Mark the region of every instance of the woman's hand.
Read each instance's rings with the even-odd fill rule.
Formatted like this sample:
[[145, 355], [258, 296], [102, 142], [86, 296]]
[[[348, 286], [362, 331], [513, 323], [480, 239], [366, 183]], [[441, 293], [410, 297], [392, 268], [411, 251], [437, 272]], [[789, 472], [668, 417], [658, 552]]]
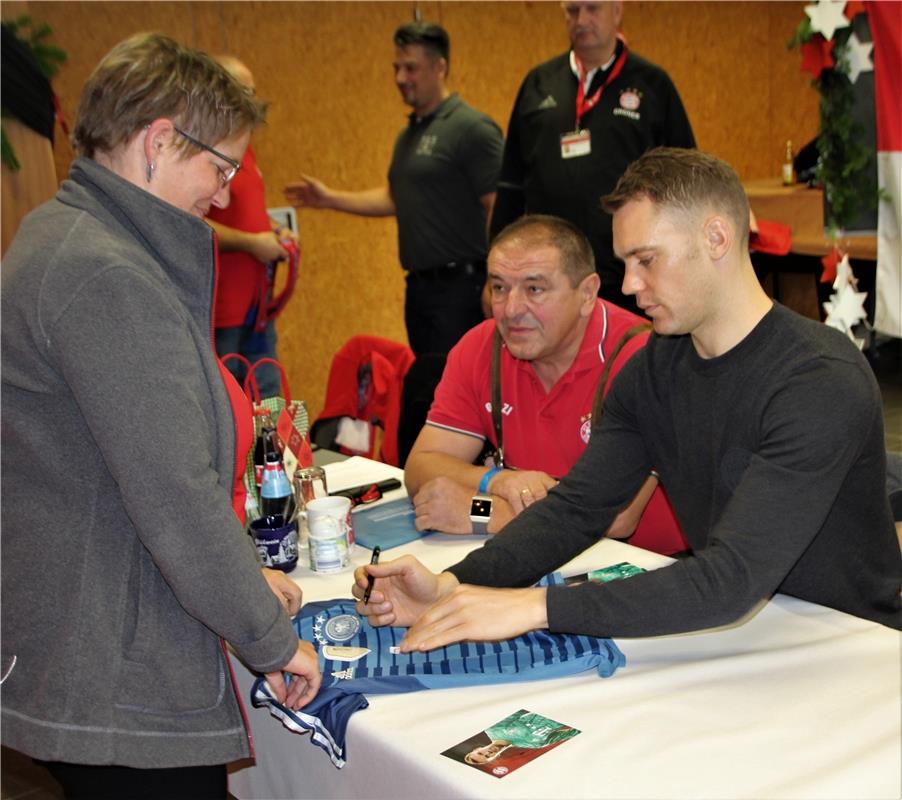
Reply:
[[299, 586], [284, 573], [280, 571], [263, 567], [262, 573], [269, 586], [289, 616], [295, 616], [301, 608], [302, 600], [302, 591]]
[[[297, 710], [308, 704], [316, 695], [321, 685], [321, 674], [317, 652], [310, 643], [299, 639], [297, 649], [291, 660], [279, 671], [266, 673], [265, 677], [277, 700], [293, 710]], [[287, 687], [284, 676], [286, 672], [295, 677]]]

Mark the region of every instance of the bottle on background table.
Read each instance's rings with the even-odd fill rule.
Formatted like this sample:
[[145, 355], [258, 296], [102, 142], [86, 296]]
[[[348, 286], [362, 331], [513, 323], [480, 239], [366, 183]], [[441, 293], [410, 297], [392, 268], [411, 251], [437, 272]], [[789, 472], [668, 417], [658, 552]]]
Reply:
[[785, 150], [784, 158], [782, 166], [782, 184], [789, 187], [795, 183], [794, 176], [793, 159], [792, 144], [791, 140], [787, 140]]

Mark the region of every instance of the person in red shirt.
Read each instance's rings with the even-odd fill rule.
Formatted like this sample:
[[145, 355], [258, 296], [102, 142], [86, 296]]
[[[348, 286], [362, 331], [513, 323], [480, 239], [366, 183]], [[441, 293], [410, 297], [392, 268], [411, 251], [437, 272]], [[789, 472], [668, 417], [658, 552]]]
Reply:
[[[524, 508], [542, 499], [583, 453], [591, 435], [593, 403], [603, 370], [611, 359], [605, 393], [620, 367], [647, 341], [648, 330], [628, 339], [627, 332], [648, 321], [597, 296], [599, 280], [589, 240], [571, 223], [556, 217], [532, 214], [513, 223], [497, 236], [488, 257], [488, 280], [493, 318], [471, 329], [451, 351], [430, 412], [406, 462], [405, 483], [415, 503], [417, 529], [435, 529], [450, 533], [497, 532]], [[688, 549], [656, 477], [652, 475], [612, 525], [607, 534], [665, 554]], [[492, 414], [492, 350], [496, 328], [503, 342], [500, 353], [501, 410], [504, 470], [493, 461], [474, 464], [485, 445], [499, 447]]]
[[[216, 350], [220, 356], [236, 352], [246, 357], [252, 363], [262, 357], [276, 357], [276, 334], [274, 320], [268, 320], [261, 331], [256, 324], [258, 315], [272, 293], [272, 276], [269, 265], [289, 257], [282, 242], [296, 238], [290, 230], [275, 226], [267, 211], [264, 183], [252, 146], [248, 146], [239, 170], [231, 184], [231, 201], [226, 208], [211, 208], [206, 220], [218, 235], [220, 268], [214, 307]], [[280, 394], [279, 374], [271, 365], [263, 365], [254, 372], [262, 397]], [[255, 85], [253, 75], [245, 64], [233, 56], [218, 56], [217, 61], [241, 83], [253, 90]], [[240, 383], [244, 382], [245, 368], [238, 360], [230, 360], [226, 365]]]

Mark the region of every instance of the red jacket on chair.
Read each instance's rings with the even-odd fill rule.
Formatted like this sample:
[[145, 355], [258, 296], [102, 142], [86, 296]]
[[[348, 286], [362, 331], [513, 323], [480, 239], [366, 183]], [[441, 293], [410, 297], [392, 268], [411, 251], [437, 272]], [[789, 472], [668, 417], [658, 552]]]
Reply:
[[[376, 336], [362, 335], [350, 338], [339, 350], [334, 357], [330, 368], [324, 408], [316, 422], [345, 416], [371, 423], [369, 452], [363, 455], [397, 466], [399, 462], [397, 438], [403, 380], [415, 357], [411, 349], [406, 345]], [[360, 387], [358, 377], [361, 367], [370, 366], [368, 386]], [[375, 425], [383, 429], [382, 444], [378, 455], [374, 455], [375, 443]]]

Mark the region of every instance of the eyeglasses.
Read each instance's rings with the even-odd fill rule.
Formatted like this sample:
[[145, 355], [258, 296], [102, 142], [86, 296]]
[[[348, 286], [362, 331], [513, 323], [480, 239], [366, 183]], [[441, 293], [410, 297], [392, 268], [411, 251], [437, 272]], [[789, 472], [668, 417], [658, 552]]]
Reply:
[[219, 179], [222, 187], [227, 186], [234, 178], [240, 169], [240, 163], [218, 151], [212, 147], [204, 143], [177, 127], [173, 126], [176, 132], [177, 132], [196, 146], [216, 156], [226, 162], [230, 165], [230, 169], [226, 170], [221, 167], [217, 164], [214, 164], [219, 172]]

